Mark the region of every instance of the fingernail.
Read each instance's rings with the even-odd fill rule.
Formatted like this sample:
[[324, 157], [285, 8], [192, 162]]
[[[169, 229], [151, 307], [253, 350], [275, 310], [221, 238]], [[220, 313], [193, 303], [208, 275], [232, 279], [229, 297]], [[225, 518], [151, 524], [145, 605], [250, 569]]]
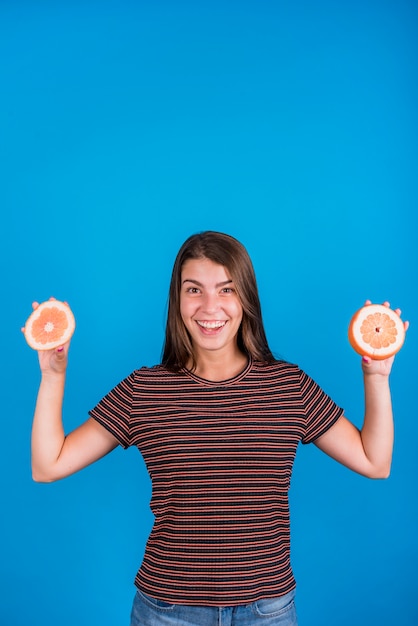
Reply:
[[369, 357], [363, 356], [362, 360], [363, 360], [364, 363], [369, 363], [371, 359]]
[[57, 352], [62, 352], [64, 349], [62, 346], [58, 348], [57, 347]]

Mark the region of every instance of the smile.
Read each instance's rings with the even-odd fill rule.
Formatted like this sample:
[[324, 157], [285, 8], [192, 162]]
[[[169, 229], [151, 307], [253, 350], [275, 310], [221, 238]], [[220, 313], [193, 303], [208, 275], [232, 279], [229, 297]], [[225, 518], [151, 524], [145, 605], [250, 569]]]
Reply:
[[197, 324], [201, 327], [210, 330], [214, 329], [218, 329], [224, 327], [226, 323], [226, 321], [200, 321], [196, 320]]

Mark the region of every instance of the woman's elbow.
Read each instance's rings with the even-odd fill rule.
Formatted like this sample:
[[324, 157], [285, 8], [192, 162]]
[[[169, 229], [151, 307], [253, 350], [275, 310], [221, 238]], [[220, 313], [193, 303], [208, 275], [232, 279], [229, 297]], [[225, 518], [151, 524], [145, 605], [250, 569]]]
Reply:
[[389, 478], [390, 476], [390, 469], [387, 469], [389, 470], [383, 471], [376, 477], [378, 479], [385, 480]]
[[34, 482], [39, 483], [50, 483], [54, 482], [58, 479], [52, 475], [43, 471], [41, 471], [37, 468], [32, 467], [32, 478]]
[[391, 466], [389, 465], [390, 466], [384, 465], [386, 466], [376, 467], [371, 469], [369, 473], [366, 474], [366, 477], [377, 480], [381, 480], [388, 479], [390, 475], [391, 470]]

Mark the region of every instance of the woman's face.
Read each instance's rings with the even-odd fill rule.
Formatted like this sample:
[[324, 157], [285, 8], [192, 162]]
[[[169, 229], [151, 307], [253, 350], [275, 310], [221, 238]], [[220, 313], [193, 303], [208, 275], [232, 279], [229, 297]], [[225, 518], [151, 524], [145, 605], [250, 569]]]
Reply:
[[243, 310], [230, 275], [225, 267], [205, 258], [203, 259], [190, 259], [184, 263], [181, 276], [180, 311], [183, 321], [191, 337], [197, 357], [206, 351], [219, 351], [223, 354], [228, 354], [228, 350], [237, 351], [237, 334], [242, 320]]

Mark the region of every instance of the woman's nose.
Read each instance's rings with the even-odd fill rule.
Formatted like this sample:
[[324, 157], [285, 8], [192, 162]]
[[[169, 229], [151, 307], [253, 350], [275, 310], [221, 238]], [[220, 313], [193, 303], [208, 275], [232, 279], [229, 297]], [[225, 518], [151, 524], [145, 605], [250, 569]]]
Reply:
[[202, 307], [204, 311], [212, 313], [218, 310], [219, 306], [219, 302], [217, 294], [206, 293], [204, 296], [202, 304], [204, 306]]

